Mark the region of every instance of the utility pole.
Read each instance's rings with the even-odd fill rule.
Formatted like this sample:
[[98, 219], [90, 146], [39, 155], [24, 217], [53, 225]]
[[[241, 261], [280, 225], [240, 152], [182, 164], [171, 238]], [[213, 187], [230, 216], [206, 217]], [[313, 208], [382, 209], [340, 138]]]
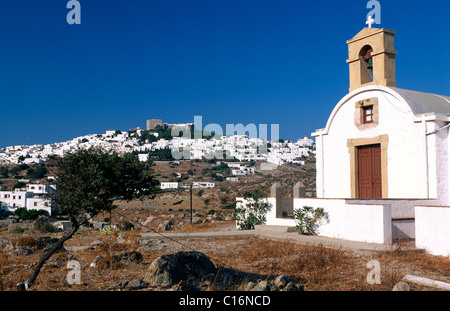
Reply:
[[190, 189], [190, 224], [192, 224], [192, 218], [193, 210], [192, 195], [192, 184], [191, 182]]

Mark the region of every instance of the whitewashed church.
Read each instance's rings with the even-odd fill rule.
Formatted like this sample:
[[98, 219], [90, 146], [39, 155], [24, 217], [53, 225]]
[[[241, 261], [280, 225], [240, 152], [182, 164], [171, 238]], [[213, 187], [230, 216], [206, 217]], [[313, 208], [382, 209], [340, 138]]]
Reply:
[[450, 97], [397, 88], [395, 76], [395, 63], [397, 52], [394, 48], [395, 31], [368, 27], [362, 30], [353, 38], [347, 41], [349, 53], [350, 93], [340, 100], [331, 113], [326, 126], [312, 134], [316, 141], [316, 186], [317, 198], [304, 198], [298, 185], [294, 191], [293, 205], [284, 204], [275, 188], [268, 199], [273, 207], [267, 217], [267, 225], [295, 226], [295, 222], [290, 216], [293, 209], [303, 206], [323, 207], [329, 215], [329, 221], [320, 227], [319, 235], [357, 241], [386, 244], [398, 239], [415, 241], [416, 247], [425, 249], [435, 255], [450, 256], [450, 207], [449, 186], [450, 164], [449, 159]]

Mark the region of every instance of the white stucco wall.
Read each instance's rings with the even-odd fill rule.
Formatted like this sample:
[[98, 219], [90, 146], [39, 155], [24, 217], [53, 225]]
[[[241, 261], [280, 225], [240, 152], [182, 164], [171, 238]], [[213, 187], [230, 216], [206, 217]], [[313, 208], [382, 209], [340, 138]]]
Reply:
[[[408, 105], [404, 103], [401, 99], [381, 90], [368, 89], [361, 91], [357, 90], [350, 94], [339, 103], [331, 115], [323, 136], [316, 138], [317, 146], [323, 138], [323, 181], [322, 177], [322, 155], [318, 155], [318, 171], [317, 175], [318, 187], [318, 196], [326, 198], [351, 198], [350, 157], [347, 145], [347, 139], [371, 138], [387, 134], [389, 138], [388, 147], [388, 198], [427, 198], [425, 165], [424, 146], [423, 138], [424, 130], [420, 122], [414, 122], [414, 117]], [[379, 122], [377, 126], [369, 129], [361, 130], [355, 125], [355, 103], [361, 100], [378, 97], [379, 115]], [[318, 145], [317, 154], [322, 151]], [[428, 140], [434, 140], [431, 136]]]
[[[429, 135], [430, 139], [434, 137], [435, 141], [436, 165], [435, 172], [436, 170], [436, 177], [435, 181], [436, 185], [436, 194], [439, 201], [440, 205], [450, 205], [449, 198], [449, 188], [448, 171], [449, 167], [448, 163], [448, 129], [438, 131], [435, 135]], [[435, 124], [438, 129], [446, 125], [446, 123], [442, 122], [436, 122]]]
[[319, 229], [318, 235], [354, 241], [383, 244], [389, 244], [392, 240], [391, 210], [389, 205], [346, 204], [345, 200], [333, 199], [305, 199], [299, 198], [294, 200], [294, 209], [304, 206], [310, 206], [316, 208], [324, 208], [325, 212], [328, 213], [329, 222], [322, 225]]
[[430, 253], [434, 255], [446, 256], [450, 256], [450, 207], [436, 207], [416, 206], [415, 209], [416, 247], [425, 249]]

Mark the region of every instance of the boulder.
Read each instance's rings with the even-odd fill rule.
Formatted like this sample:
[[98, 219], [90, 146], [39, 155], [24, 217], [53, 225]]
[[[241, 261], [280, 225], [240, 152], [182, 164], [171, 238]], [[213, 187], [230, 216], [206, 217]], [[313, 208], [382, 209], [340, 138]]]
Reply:
[[217, 271], [214, 265], [207, 256], [202, 253], [194, 251], [188, 252], [183, 251], [172, 254], [163, 255], [153, 261], [150, 266], [144, 280], [151, 285], [158, 286], [172, 286], [182, 281], [185, 281], [192, 278], [199, 279], [206, 277], [210, 274], [215, 274]]

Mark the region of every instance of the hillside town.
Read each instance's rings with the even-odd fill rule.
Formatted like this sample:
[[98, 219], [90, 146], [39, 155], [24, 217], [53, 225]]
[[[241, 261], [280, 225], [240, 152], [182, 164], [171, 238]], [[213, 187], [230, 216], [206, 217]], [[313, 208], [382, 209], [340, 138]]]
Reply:
[[[100, 148], [105, 151], [114, 151], [120, 154], [131, 153], [137, 155], [140, 161], [159, 160], [178, 162], [172, 155], [176, 154], [173, 150], [183, 150], [182, 155], [188, 155], [187, 159], [183, 158], [182, 160], [210, 160], [217, 164], [227, 166], [230, 171], [230, 176], [226, 177], [228, 181], [236, 181], [239, 177], [255, 174], [255, 168], [250, 165], [251, 161], [260, 161], [274, 164], [273, 167], [289, 163], [305, 165], [305, 158], [314, 152], [314, 141], [306, 137], [295, 142], [281, 140], [270, 142], [257, 138], [251, 138], [246, 135], [239, 135], [203, 138], [195, 138], [173, 137], [170, 130], [175, 126], [187, 126], [191, 124], [168, 124], [160, 122], [153, 123], [148, 120], [146, 130], [138, 128], [125, 132], [118, 130], [109, 130], [102, 134], [93, 134], [81, 136], [65, 142], [40, 145], [25, 145], [11, 146], [0, 149], [0, 165], [39, 165], [57, 156], [63, 156], [78, 149]], [[48, 197], [55, 190], [55, 186], [31, 183], [27, 180], [23, 180], [23, 184], [10, 190], [0, 188], [0, 209], [13, 212], [19, 208], [25, 208], [29, 210], [44, 210], [52, 215], [52, 204]], [[160, 183], [160, 189], [176, 189], [189, 188], [191, 185], [172, 180]], [[191, 183], [193, 188], [215, 188], [215, 182], [198, 182]], [[47, 176], [49, 184], [54, 176]]]
[[90, 134], [74, 138], [68, 141], [58, 143], [10, 146], [0, 149], [0, 164], [39, 164], [54, 156], [62, 156], [79, 148], [85, 148], [98, 147], [105, 151], [114, 150], [120, 154], [131, 153], [138, 154], [140, 161], [146, 161], [152, 154], [156, 154], [155, 160], [174, 160], [174, 157], [159, 158], [160, 151], [168, 151], [173, 155], [176, 150], [182, 157], [175, 160], [218, 159], [231, 159], [241, 161], [261, 160], [278, 165], [290, 163], [304, 164], [303, 158], [314, 152], [314, 141], [306, 136], [294, 142], [287, 140], [269, 141], [259, 138], [252, 138], [247, 135], [234, 135], [205, 138], [196, 138], [174, 137], [170, 134], [172, 125], [164, 124], [145, 130], [138, 127], [127, 132], [116, 130], [108, 130], [103, 134]]

